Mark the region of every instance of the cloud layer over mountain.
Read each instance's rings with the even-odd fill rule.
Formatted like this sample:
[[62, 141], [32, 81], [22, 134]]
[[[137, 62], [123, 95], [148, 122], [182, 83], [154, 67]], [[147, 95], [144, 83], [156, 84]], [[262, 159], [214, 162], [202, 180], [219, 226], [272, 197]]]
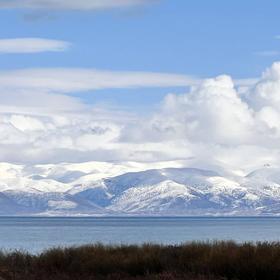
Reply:
[[33, 162], [84, 161], [90, 160], [115, 161], [151, 161], [181, 159], [189, 159], [189, 165], [202, 168], [223, 169], [240, 173], [257, 168], [265, 164], [278, 165], [280, 158], [279, 140], [280, 136], [280, 63], [274, 63], [258, 80], [255, 85], [243, 87], [236, 86], [231, 77], [224, 75], [201, 81], [195, 79], [188, 92], [181, 94], [169, 94], [155, 111], [144, 117], [132, 112], [93, 107], [72, 96], [64, 95], [71, 92], [104, 88], [117, 88], [148, 86], [188, 85], [187, 77], [156, 74], [95, 72], [82, 70], [74, 72], [63, 69], [57, 69], [52, 74], [52, 69], [42, 69], [37, 71], [27, 70], [0, 73], [0, 99], [1, 103], [0, 130], [0, 161], [20, 162], [24, 163]]

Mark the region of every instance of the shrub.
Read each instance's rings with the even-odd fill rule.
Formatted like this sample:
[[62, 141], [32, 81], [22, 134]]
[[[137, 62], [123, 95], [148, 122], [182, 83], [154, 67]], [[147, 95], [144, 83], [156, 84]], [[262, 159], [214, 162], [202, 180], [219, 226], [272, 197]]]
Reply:
[[195, 280], [278, 280], [280, 273], [280, 243], [251, 243], [237, 244], [233, 242], [224, 242], [202, 243], [195, 242], [187, 244], [169, 246], [146, 244], [142, 246], [105, 246], [101, 244], [68, 248], [54, 248], [37, 255], [32, 255], [25, 252], [0, 252], [0, 277], [7, 280], [74, 280], [116, 280], [120, 279], [125, 280], [135, 279], [168, 280], [178, 279]]

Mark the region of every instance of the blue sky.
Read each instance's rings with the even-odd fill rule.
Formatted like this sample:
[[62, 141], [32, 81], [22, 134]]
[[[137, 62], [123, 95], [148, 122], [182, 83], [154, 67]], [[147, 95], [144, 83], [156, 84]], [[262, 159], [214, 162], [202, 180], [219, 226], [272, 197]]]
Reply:
[[[40, 67], [69, 67], [90, 68], [121, 71], [144, 71], [186, 74], [201, 77], [211, 77], [221, 74], [229, 74], [235, 78], [258, 77], [263, 70], [280, 57], [280, 40], [274, 37], [280, 34], [279, 1], [263, 1], [257, 0], [239, 1], [225, 1], [219, 0], [209, 1], [161, 0], [152, 4], [123, 9], [115, 9], [103, 11], [69, 11], [17, 9], [0, 10], [1, 38], [37, 37], [68, 41], [72, 44], [71, 48], [64, 52], [49, 52], [34, 54], [1, 54], [0, 70]], [[100, 92], [91, 91], [91, 94], [83, 94], [82, 98], [87, 102], [93, 103], [98, 102], [110, 103], [136, 109], [140, 106], [151, 106], [157, 103], [169, 92], [184, 92], [185, 88], [177, 88], [151, 89], [132, 90], [122, 89], [107, 89]]]
[[262, 1], [258, 0], [234, 1], [210, 0], [62, 0], [0, 0], [0, 161], [23, 163], [46, 163], [92, 161], [133, 161], [150, 162], [183, 160], [187, 166], [219, 170], [223, 169], [236, 174], [243, 174], [267, 164], [280, 167], [280, 61], [280, 2], [275, 0]]

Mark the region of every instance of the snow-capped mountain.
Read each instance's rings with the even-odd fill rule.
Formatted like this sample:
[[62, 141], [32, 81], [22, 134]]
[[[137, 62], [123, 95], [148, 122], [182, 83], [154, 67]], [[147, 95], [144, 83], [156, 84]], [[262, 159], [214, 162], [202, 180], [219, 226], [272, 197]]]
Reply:
[[89, 163], [25, 166], [5, 163], [0, 163], [0, 215], [280, 215], [280, 169], [268, 167], [251, 172], [246, 176], [229, 178], [213, 171], [193, 168], [185, 168], [183, 162], [162, 162], [149, 164], [129, 162], [119, 164], [99, 162], [87, 162]]

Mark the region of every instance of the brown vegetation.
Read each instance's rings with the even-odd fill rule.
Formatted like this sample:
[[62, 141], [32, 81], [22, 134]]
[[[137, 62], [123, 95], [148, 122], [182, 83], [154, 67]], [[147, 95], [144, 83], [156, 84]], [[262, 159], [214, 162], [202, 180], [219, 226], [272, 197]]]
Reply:
[[177, 246], [144, 245], [140, 246], [105, 246], [101, 245], [85, 246], [75, 248], [53, 249], [44, 252], [38, 255], [31, 255], [27, 253], [20, 252], [0, 253], [0, 279], [12, 280], [16, 279], [23, 280], [95, 280], [147, 279], [156, 280], [171, 280], [175, 279], [198, 280], [280, 280], [280, 243], [263, 243], [253, 244], [247, 243], [239, 245], [233, 242], [217, 242], [215, 243], [193, 243]]

